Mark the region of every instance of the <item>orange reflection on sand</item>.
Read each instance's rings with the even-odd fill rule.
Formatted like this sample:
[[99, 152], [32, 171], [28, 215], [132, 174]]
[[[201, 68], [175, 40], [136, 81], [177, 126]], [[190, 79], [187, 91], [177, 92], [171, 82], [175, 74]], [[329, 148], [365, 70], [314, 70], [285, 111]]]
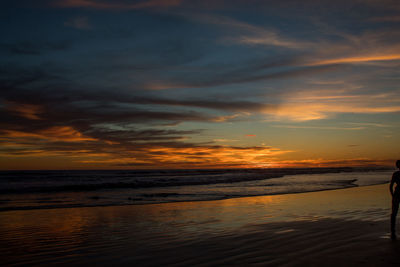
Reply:
[[[174, 255], [187, 245], [190, 258], [194, 247], [200, 251], [199, 258], [203, 260], [205, 248], [212, 248], [206, 256], [225, 260], [239, 253], [248, 256], [259, 249], [257, 258], [267, 253], [273, 253], [280, 247], [282, 257], [297, 249], [307, 241], [311, 241], [301, 255], [309, 254], [311, 242], [316, 244], [312, 251], [320, 251], [322, 247], [330, 255], [340, 240], [344, 240], [341, 245], [349, 256], [348, 249], [359, 248], [358, 244], [359, 240], [367, 241], [366, 248], [371, 247], [370, 242], [386, 231], [384, 225], [389, 217], [390, 197], [386, 185], [375, 186], [299, 194], [253, 197], [215, 201], [209, 201], [106, 207], [2, 212], [0, 218], [0, 252], [7, 265], [33, 265], [38, 261], [42, 265], [58, 263], [73, 265], [111, 265], [123, 260], [135, 263], [147, 253], [146, 263], [160, 250], [159, 257], [168, 257], [170, 252]], [[350, 235], [358, 228], [345, 226], [363, 219], [369, 225], [354, 235]], [[310, 222], [324, 221], [328, 219], [334, 223], [310, 224]], [[374, 224], [382, 225], [371, 236], [368, 231], [375, 229]], [[223, 254], [212, 254], [223, 246]], [[294, 242], [290, 249], [286, 247]], [[233, 246], [226, 247], [227, 242]], [[327, 239], [333, 243], [325, 243]], [[224, 251], [231, 252], [228, 256]], [[321, 263], [327, 259], [323, 257]], [[211, 262], [208, 258], [206, 263]]]
[[55, 242], [62, 249], [67, 249], [71, 245], [78, 244], [83, 240], [86, 229], [90, 228], [90, 224], [97, 223], [86, 216], [85, 210], [79, 209], [58, 209], [56, 210], [42, 210], [20, 211], [3, 213], [0, 222], [0, 228], [2, 233], [7, 233], [7, 236], [3, 236], [1, 237], [7, 239], [8, 234], [9, 235], [16, 239], [20, 239], [24, 240], [23, 244], [20, 244], [21, 249], [26, 248], [30, 251], [41, 251], [46, 248], [48, 242]]

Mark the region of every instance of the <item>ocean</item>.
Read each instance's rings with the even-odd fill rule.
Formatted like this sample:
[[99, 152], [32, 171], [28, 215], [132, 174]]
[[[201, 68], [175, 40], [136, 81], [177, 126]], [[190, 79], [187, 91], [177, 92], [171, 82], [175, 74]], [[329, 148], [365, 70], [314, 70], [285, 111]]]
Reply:
[[378, 168], [283, 168], [279, 169], [222, 169], [182, 170], [100, 170], [30, 171], [0, 171], [0, 211], [40, 209], [103, 206], [145, 204], [185, 201], [202, 201], [254, 196], [284, 194], [318, 191], [381, 184], [386, 183], [390, 181], [393, 170]]

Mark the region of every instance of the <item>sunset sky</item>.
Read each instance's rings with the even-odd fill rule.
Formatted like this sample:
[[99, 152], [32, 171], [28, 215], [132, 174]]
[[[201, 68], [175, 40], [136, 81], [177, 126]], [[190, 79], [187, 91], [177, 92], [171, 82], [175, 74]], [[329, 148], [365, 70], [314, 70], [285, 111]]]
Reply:
[[18, 1], [6, 0], [1, 3], [0, 52], [0, 169], [116, 169], [270, 167], [367, 166], [392, 166], [400, 154], [400, 0], [277, 1], [167, 0], [58, 0]]

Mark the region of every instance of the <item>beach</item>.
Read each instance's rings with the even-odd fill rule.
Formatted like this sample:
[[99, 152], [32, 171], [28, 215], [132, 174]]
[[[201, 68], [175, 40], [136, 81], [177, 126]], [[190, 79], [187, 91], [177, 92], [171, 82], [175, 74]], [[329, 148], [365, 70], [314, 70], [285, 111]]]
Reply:
[[159, 266], [222, 266], [227, 265], [242, 266], [246, 265], [271, 266], [318, 266], [322, 265], [335, 266], [388, 266], [400, 264], [400, 241], [391, 241], [389, 235], [390, 195], [386, 184], [316, 192], [236, 198], [210, 201], [178, 202], [141, 205], [136, 205], [3, 211], [0, 217], [0, 260], [6, 266], [31, 265], [95, 265], [108, 266], [112, 265]]

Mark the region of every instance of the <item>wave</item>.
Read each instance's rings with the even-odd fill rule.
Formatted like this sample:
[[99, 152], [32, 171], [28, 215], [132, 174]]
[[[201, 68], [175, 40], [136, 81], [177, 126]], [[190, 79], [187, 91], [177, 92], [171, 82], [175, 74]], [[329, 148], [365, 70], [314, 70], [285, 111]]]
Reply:
[[147, 188], [181, 186], [188, 186], [229, 183], [233, 183], [262, 180], [282, 177], [288, 175], [315, 174], [382, 170], [377, 168], [354, 168], [346, 167], [344, 168], [288, 168], [266, 169], [235, 169], [201, 170], [174, 170], [112, 171], [15, 171], [1, 172], [0, 181], [0, 194], [43, 193], [50, 192], [92, 191], [108, 189]]
[[[113, 172], [101, 175], [101, 172], [84, 172], [89, 176], [82, 175], [82, 172], [74, 172], [74, 175], [66, 175], [66, 179], [55, 180], [54, 175], [60, 175], [60, 173], [47, 174], [47, 178], [41, 177], [39, 183], [44, 185], [40, 188], [35, 178], [32, 182], [28, 178], [18, 177], [18, 183], [7, 183], [7, 179], [0, 178], [0, 184], [15, 188], [0, 195], [0, 211], [65, 208], [124, 205], [134, 205], [189, 201], [205, 201], [244, 197], [312, 192], [361, 186], [380, 184], [389, 182], [391, 175], [391, 171], [358, 171], [346, 169], [344, 172], [338, 169], [330, 170], [320, 170], [302, 169], [300, 173], [293, 170], [285, 172], [272, 172], [256, 170], [216, 172], [211, 174], [198, 176], [186, 175], [175, 176], [171, 171], [168, 176], [158, 176], [151, 172], [146, 176], [133, 177], [132, 173], [122, 178]], [[97, 184], [83, 184], [89, 182], [97, 182]], [[121, 181], [114, 183], [109, 182], [113, 180]], [[129, 182], [121, 183], [122, 179]], [[132, 183], [133, 179], [137, 183]]]
[[[271, 195], [279, 195], [303, 193], [325, 191], [350, 188], [351, 187], [357, 187], [358, 185], [354, 184], [355, 180], [343, 181], [342, 187], [323, 188], [317, 189], [295, 190], [264, 194], [266, 193], [252, 194], [234, 194], [212, 195], [208, 197], [204, 197], [204, 195], [200, 198], [195, 194], [164, 193], [146, 194], [141, 194], [140, 197], [131, 197], [127, 198], [128, 202], [124, 201], [109, 203], [88, 203], [84, 202], [76, 203], [64, 203], [61, 201], [48, 200], [50, 201], [43, 201], [44, 205], [11, 206], [0, 207], [0, 212], [10, 211], [27, 210], [49, 209], [70, 208], [78, 208], [101, 207], [136, 205], [155, 204], [172, 202], [203, 201], [221, 200], [225, 199]], [[93, 197], [89, 197], [89, 199], [96, 200], [103, 199], [100, 197], [97, 196]], [[388, 182], [380, 182], [372, 185], [384, 184]], [[174, 196], [174, 200], [170, 198]], [[58, 202], [61, 203], [54, 204]]]

